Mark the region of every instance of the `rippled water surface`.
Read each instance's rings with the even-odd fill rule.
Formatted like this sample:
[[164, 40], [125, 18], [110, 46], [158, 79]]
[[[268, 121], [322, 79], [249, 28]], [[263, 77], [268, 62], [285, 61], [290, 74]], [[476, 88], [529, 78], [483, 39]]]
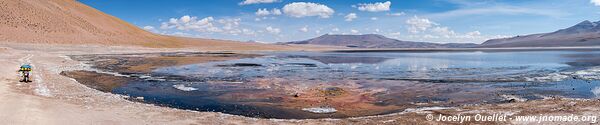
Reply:
[[[175, 107], [203, 111], [216, 111], [247, 116], [277, 118], [314, 118], [359, 116], [384, 114], [401, 111], [407, 108], [431, 106], [457, 106], [465, 104], [490, 103], [503, 103], [522, 100], [540, 99], [553, 96], [580, 98], [598, 98], [600, 91], [598, 79], [600, 70], [596, 66], [600, 65], [600, 51], [523, 51], [521, 52], [421, 52], [417, 53], [401, 52], [332, 53], [306, 52], [288, 52], [266, 53], [261, 57], [160, 68], [153, 71], [152, 77], [165, 77], [166, 81], [136, 81], [116, 89], [114, 93], [145, 97], [144, 101]], [[322, 108], [338, 112], [320, 114], [306, 111], [317, 108]], [[356, 113], [352, 110], [360, 111], [365, 109], [365, 112]]]

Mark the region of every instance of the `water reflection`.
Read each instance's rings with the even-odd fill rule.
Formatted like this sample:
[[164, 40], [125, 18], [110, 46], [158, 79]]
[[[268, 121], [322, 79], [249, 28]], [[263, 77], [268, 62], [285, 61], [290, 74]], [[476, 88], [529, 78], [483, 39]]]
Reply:
[[596, 97], [600, 97], [600, 87], [597, 87], [593, 89], [592, 92]]
[[[566, 75], [556, 82], [528, 81], [534, 77], [545, 77], [562, 72], [589, 68], [584, 60], [577, 67], [569, 63], [581, 60], [579, 54], [588, 55], [595, 52], [545, 51], [537, 52], [449, 52], [427, 53], [333, 53], [299, 52], [268, 53], [262, 57], [161, 68], [153, 71], [154, 75], [180, 76], [180, 81], [155, 83], [139, 81], [117, 89], [116, 93], [151, 97], [151, 102], [162, 103], [184, 108], [206, 111], [212, 110], [257, 117], [294, 118], [309, 118], [342, 117], [383, 114], [400, 111], [406, 108], [424, 106], [452, 106], [466, 104], [491, 103], [506, 102], [504, 94], [529, 99], [539, 99], [545, 96], [562, 96], [580, 98], [592, 98], [600, 96], [599, 82], [590, 83], [584, 80], [579, 80]], [[328, 114], [311, 114], [301, 109], [324, 107], [335, 109], [336, 113]]]

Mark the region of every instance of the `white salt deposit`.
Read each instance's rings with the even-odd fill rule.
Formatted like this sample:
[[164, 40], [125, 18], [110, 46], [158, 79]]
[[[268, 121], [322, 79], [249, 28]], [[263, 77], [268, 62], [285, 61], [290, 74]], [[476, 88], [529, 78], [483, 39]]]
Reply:
[[176, 84], [178, 85], [173, 85], [174, 88], [184, 91], [190, 91], [199, 90], [197, 88], [189, 87], [184, 86], [186, 85], [180, 84]]
[[501, 97], [502, 97], [506, 100], [513, 100], [517, 102], [522, 102], [527, 101], [527, 99], [512, 95], [501, 95]]
[[327, 113], [333, 113], [338, 111], [334, 108], [326, 107], [316, 107], [312, 108], [304, 108], [301, 110], [309, 112], [322, 114]]
[[567, 76], [567, 73], [551, 73], [546, 76], [538, 77], [534, 77], [530, 78], [528, 77], [527, 76], [526, 81], [539, 82], [546, 82], [557, 81], [561, 81], [567, 78], [569, 78], [569, 76]]
[[524, 78], [528, 81], [537, 82], [546, 82], [557, 81], [561, 81], [568, 78], [573, 78], [588, 80], [600, 80], [600, 67], [593, 67], [593, 68], [582, 70], [577, 71], [573, 72], [567, 72], [551, 73], [546, 76], [538, 77]]
[[406, 109], [402, 112], [399, 114], [410, 113], [412, 112], [417, 113], [431, 113], [430, 111], [438, 110], [453, 109], [452, 107], [423, 107], [421, 108], [408, 108]]
[[50, 92], [50, 91], [43, 82], [43, 79], [40, 77], [43, 75], [39, 74], [41, 75], [35, 75], [35, 78], [36, 86], [34, 91], [37, 95], [49, 97], [53, 95]]

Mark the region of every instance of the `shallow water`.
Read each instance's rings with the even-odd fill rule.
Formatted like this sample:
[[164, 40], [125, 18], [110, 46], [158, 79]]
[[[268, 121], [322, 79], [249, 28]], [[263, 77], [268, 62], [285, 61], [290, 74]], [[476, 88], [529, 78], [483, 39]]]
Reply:
[[[442, 52], [420, 53], [398, 52], [343, 53], [292, 52], [267, 53], [262, 57], [161, 68], [153, 71], [151, 77], [163, 77], [168, 81], [151, 81], [139, 80], [113, 90], [114, 93], [144, 97], [144, 101], [179, 108], [203, 111], [214, 111], [255, 117], [278, 118], [320, 118], [331, 117], [335, 118], [383, 114], [402, 111], [407, 108], [435, 106], [456, 106], [468, 104], [491, 103], [503, 103], [521, 99], [529, 100], [555, 96], [578, 98], [598, 98], [600, 94], [600, 84], [595, 78], [599, 76], [595, 69], [600, 59], [600, 51], [523, 51], [521, 52]], [[321, 114], [304, 111], [311, 108], [334, 109], [338, 112]]]

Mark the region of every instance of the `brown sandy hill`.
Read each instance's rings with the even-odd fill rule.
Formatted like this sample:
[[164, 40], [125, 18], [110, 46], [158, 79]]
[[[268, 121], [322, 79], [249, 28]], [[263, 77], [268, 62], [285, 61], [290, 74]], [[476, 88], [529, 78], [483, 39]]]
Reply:
[[509, 38], [492, 39], [487, 41], [480, 45], [480, 47], [497, 47], [495, 48], [504, 47], [583, 47], [600, 46], [600, 21], [592, 22], [587, 20], [580, 23], [570, 27], [553, 32], [547, 33], [543, 33], [527, 35], [521, 35]]
[[203, 48], [215, 50], [219, 49], [230, 50], [272, 50], [285, 49], [287, 46], [279, 46], [254, 43], [245, 43], [220, 40], [189, 38], [176, 37], [159, 35], [148, 32], [117, 18], [97, 10], [74, 0], [0, 0], [0, 43], [4, 42], [15, 43], [33, 43], [66, 44], [82, 44], [87, 45], [91, 44], [98, 45], [131, 45], [149, 47], [184, 47]]

